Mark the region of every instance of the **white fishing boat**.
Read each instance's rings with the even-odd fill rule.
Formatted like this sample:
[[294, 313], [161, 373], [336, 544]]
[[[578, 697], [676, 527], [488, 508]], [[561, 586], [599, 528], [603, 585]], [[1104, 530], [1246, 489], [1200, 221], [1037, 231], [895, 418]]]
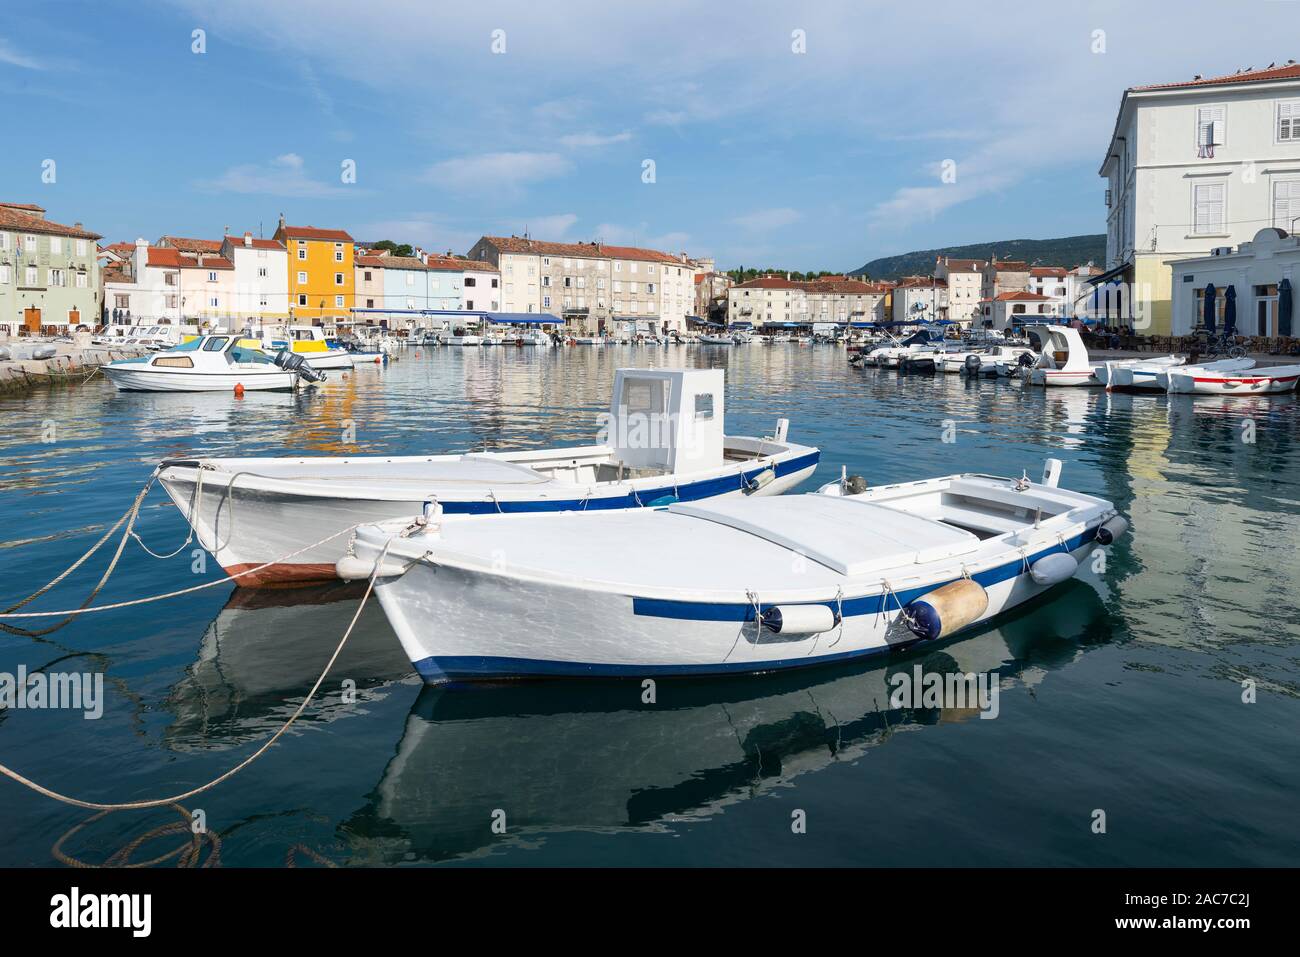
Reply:
[[[784, 419], [770, 438], [725, 435], [723, 370], [622, 370], [616, 372], [610, 413], [602, 417], [601, 443], [584, 447], [401, 457], [379, 456], [185, 459], [164, 461], [158, 479], [221, 567], [245, 585], [334, 578], [336, 561], [347, 552], [347, 535], [306, 548], [359, 523], [412, 517], [435, 497], [446, 516], [524, 516], [528, 513], [576, 510], [593, 513], [729, 496], [772, 495], [784, 493], [812, 475], [819, 457], [818, 449], [787, 442]], [[245, 575], [266, 562], [272, 566]]]
[[119, 391], [178, 392], [292, 390], [324, 379], [324, 373], [310, 367], [302, 356], [284, 351], [271, 358], [239, 337], [231, 335], [206, 335], [197, 337], [171, 349], [148, 356], [112, 361], [101, 368], [103, 373]]
[[827, 486], [818, 493], [758, 501], [686, 503], [604, 517], [579, 514], [526, 516], [515, 522], [449, 522], [432, 507], [419, 524], [396, 523], [359, 529], [353, 555], [339, 565], [342, 578], [366, 578], [378, 567], [377, 595], [410, 659], [426, 681], [547, 676], [669, 676], [773, 671], [863, 656], [948, 636], [993, 617], [1072, 577], [1095, 542], [1110, 544], [1128, 525], [1104, 499], [1057, 488], [1060, 461], [1049, 460], [1042, 482], [961, 474], [850, 493], [848, 481]]
[[934, 338], [928, 330], [921, 330], [901, 340], [888, 333], [888, 343], [877, 347], [868, 352], [864, 359], [865, 364], [881, 367], [896, 368], [903, 357], [923, 353], [935, 353], [942, 342]]
[[[1216, 372], [1241, 371], [1254, 368], [1257, 363], [1253, 358], [1228, 358], [1220, 360], [1202, 363], [1192, 366], [1183, 366], [1177, 367], [1179, 372], [1190, 373], [1203, 371]], [[1169, 392], [1169, 374], [1176, 367], [1165, 367], [1155, 372], [1155, 390]]]
[[1256, 367], [1244, 370], [1214, 370], [1198, 368], [1170, 369], [1168, 375], [1170, 393], [1186, 393], [1232, 395], [1274, 394], [1294, 391], [1300, 378], [1300, 364], [1262, 368]]
[[572, 340], [578, 345], [604, 346], [606, 341], [604, 337], [598, 336], [580, 336]]
[[1072, 386], [1090, 386], [1099, 384], [1095, 366], [1090, 363], [1087, 349], [1078, 330], [1066, 326], [1048, 325], [1041, 328], [1046, 340], [1038, 361], [1030, 370], [1027, 382], [1032, 385], [1053, 387]]
[[736, 344], [736, 340], [731, 335], [721, 334], [701, 334], [697, 340], [698, 343], [706, 345], [721, 345], [732, 346]]
[[272, 356], [283, 350], [302, 356], [311, 367], [318, 369], [350, 369], [353, 365], [353, 356], [347, 350], [333, 346], [327, 339], [321, 327], [306, 325], [290, 325], [280, 334], [274, 334], [255, 341], [248, 333], [245, 338], [258, 344], [262, 351]]
[[1185, 365], [1186, 357], [1170, 355], [1146, 360], [1127, 361], [1116, 364], [1111, 362], [1103, 363], [1106, 373], [1103, 379], [1102, 369], [1098, 368], [1098, 378], [1111, 391], [1161, 391], [1157, 383], [1159, 372]]
[[438, 337], [439, 343], [446, 346], [477, 347], [482, 345], [484, 341], [483, 337], [470, 329], [462, 327], [454, 327], [440, 331]]

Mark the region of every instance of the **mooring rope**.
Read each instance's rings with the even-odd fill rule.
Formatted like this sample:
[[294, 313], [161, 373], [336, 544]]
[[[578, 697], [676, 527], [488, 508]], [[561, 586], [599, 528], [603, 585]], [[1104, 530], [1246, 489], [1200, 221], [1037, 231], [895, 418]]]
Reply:
[[307, 708], [331, 670], [352, 633], [370, 597], [391, 543], [389, 538], [376, 560], [364, 594], [348, 626], [320, 675], [298, 707], [279, 729], [257, 750], [235, 766], [207, 783], [178, 794], [157, 799], [117, 803], [91, 802], [69, 796], [42, 786], [1, 763], [0, 773], [37, 793], [62, 803], [92, 810], [107, 811], [150, 808], [176, 804], [213, 788], [234, 776], [259, 758], [291, 727]]

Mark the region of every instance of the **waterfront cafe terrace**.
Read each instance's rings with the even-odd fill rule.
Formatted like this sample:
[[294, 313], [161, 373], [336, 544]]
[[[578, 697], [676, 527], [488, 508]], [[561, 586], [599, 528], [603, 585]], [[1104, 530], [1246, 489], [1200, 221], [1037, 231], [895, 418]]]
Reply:
[[1235, 337], [1250, 353], [1300, 355], [1300, 345], [1295, 320], [1295, 286], [1300, 280], [1300, 238], [1270, 226], [1257, 232], [1252, 240], [1235, 247], [1219, 247], [1206, 256], [1169, 261], [1173, 274], [1172, 325], [1175, 336], [1190, 336], [1200, 322], [1211, 335], [1224, 334]]
[[409, 332], [418, 327], [432, 327], [436, 329], [450, 329], [454, 327], [478, 327], [491, 324], [500, 325], [532, 326], [546, 332], [562, 329], [565, 324], [559, 317], [548, 313], [514, 313], [473, 310], [353, 308], [351, 326], [377, 326], [395, 334]]

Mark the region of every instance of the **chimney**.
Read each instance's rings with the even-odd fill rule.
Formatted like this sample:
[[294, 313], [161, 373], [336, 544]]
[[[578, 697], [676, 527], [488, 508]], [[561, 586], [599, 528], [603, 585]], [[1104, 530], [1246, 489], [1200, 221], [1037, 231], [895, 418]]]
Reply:
[[252, 247], [252, 237], [251, 232], [246, 231], [243, 238], [243, 245], [246, 247]]
[[285, 225], [285, 218], [282, 212], [279, 215], [279, 229], [284, 229]]

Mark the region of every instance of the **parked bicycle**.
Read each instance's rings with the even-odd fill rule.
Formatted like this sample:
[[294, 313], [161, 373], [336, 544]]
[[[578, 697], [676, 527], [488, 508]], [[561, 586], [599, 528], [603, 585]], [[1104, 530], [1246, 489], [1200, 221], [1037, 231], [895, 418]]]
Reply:
[[1207, 337], [1205, 347], [1201, 353], [1208, 359], [1213, 359], [1221, 357], [1236, 359], [1246, 357], [1246, 349], [1237, 343], [1234, 336], [1223, 334]]

